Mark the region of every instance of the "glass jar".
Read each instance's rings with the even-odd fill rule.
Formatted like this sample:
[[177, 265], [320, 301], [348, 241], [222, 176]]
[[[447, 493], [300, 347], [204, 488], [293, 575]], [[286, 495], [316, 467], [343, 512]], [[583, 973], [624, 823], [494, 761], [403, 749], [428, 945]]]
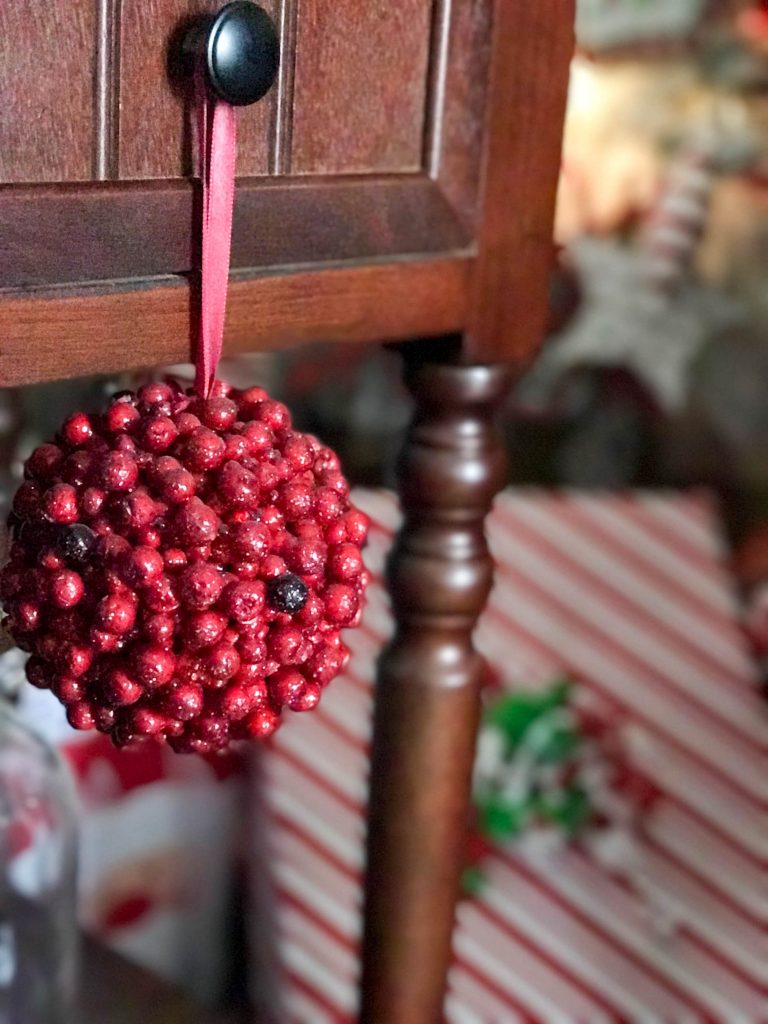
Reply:
[[0, 1024], [71, 1024], [78, 958], [76, 915], [76, 807], [73, 783], [57, 752], [18, 718], [6, 701], [0, 698]]

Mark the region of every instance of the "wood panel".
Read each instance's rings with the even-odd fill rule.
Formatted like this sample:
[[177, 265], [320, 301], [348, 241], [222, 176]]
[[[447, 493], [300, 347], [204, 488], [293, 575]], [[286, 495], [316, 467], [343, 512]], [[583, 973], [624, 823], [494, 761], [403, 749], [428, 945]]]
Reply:
[[[189, 183], [103, 184], [79, 187], [0, 189], [0, 289], [38, 287], [71, 282], [122, 279], [188, 272], [192, 267], [194, 243], [193, 188]], [[449, 253], [468, 247], [469, 240], [437, 186], [426, 178], [365, 178], [353, 180], [303, 179], [295, 182], [275, 179], [239, 186], [235, 207], [232, 262], [234, 268], [270, 268], [429, 253]]]
[[490, 51], [492, 0], [442, 0], [435, 25], [431, 79], [432, 108], [427, 145], [429, 173], [439, 181], [443, 192], [465, 225], [474, 226], [477, 211], [484, 119]]
[[347, 173], [377, 171], [412, 172], [421, 168], [432, 7], [432, 0], [370, 0], [362, 5], [359, 0], [299, 0], [296, 31], [296, 61], [294, 81], [291, 171], [295, 173]]
[[70, 0], [66, 3], [41, 3], [36, 0], [1, 0], [0, 5], [0, 96], [3, 102], [0, 117], [0, 182], [31, 182], [88, 179], [91, 175], [94, 146], [93, 88], [96, 44], [96, 19], [95, 0]]
[[531, 358], [542, 338], [546, 319], [548, 283], [554, 261], [553, 234], [554, 205], [559, 174], [563, 124], [568, 84], [570, 59], [574, 46], [574, 0], [494, 0], [490, 84], [485, 123], [484, 164], [481, 198], [482, 207], [477, 238], [478, 254], [473, 275], [472, 300], [465, 347], [467, 359], [482, 362], [503, 359], [522, 365]]
[[[232, 280], [224, 345], [227, 352], [277, 349], [309, 341], [369, 342], [454, 333], [461, 330], [466, 318], [469, 263], [468, 259], [405, 260], [393, 263]], [[80, 294], [60, 294], [7, 298], [0, 302], [0, 387], [178, 362], [190, 358], [190, 332], [195, 304], [187, 282], [171, 280], [125, 291], [125, 282], [113, 289], [80, 290]]]
[[[118, 169], [120, 178], [170, 178], [191, 174], [194, 166], [188, 109], [189, 83], [178, 63], [179, 44], [185, 29], [194, 17], [224, 5], [220, 0], [122, 0], [119, 49], [119, 90]], [[273, 90], [260, 102], [238, 113], [238, 174], [259, 175], [268, 173], [273, 130], [275, 95]], [[280, 0], [260, 0], [260, 5], [279, 21]]]

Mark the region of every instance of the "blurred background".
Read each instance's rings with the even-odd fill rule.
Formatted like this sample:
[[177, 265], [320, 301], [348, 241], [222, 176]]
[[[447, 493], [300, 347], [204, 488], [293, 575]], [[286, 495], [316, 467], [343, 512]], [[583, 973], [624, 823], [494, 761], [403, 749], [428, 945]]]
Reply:
[[[578, 0], [578, 52], [573, 62], [552, 266], [549, 328], [539, 356], [509, 396], [501, 424], [510, 453], [509, 487], [491, 531], [503, 578], [482, 640], [491, 666], [461, 941], [451, 995], [454, 1012], [477, 1001], [479, 1019], [596, 1019], [673, 1019], [760, 1020], [759, 911], [754, 884], [763, 800], [756, 775], [765, 741], [762, 662], [768, 646], [768, 3], [758, 0]], [[209, 1005], [265, 1004], [275, 997], [262, 972], [277, 955], [265, 935], [282, 926], [284, 967], [296, 1020], [350, 1019], [357, 897], [289, 826], [266, 830], [264, 814], [285, 818], [309, 784], [301, 776], [301, 744], [329, 742], [322, 725], [300, 724], [268, 763], [190, 762], [164, 754], [114, 754], [105, 741], [72, 737], [54, 704], [24, 689], [21, 709], [64, 748], [78, 777], [83, 805], [80, 919], [103, 940], [173, 979]], [[290, 406], [297, 426], [335, 446], [375, 523], [370, 567], [378, 572], [398, 512], [387, 493], [409, 411], [396, 354], [379, 346], [339, 348], [329, 344], [229, 361], [221, 372], [236, 384], [262, 383]], [[106, 393], [138, 383], [139, 375], [0, 391], [0, 478], [7, 503], [30, 448], [50, 436], [70, 409], [98, 406]], [[327, 717], [353, 734], [348, 771], [363, 778], [367, 701], [374, 649], [387, 628], [385, 598], [376, 590], [367, 632]], [[581, 595], [606, 627], [587, 634], [583, 651], [569, 632], [580, 628], [569, 594]], [[539, 586], [550, 632], [519, 626], [533, 586]], [[5, 692], [15, 696], [21, 679], [20, 654], [3, 656]], [[288, 870], [273, 890], [263, 879], [263, 864], [282, 855], [304, 886]], [[537, 980], [535, 999], [508, 965], [523, 957]], [[499, 931], [509, 949], [501, 967], [470, 944], [493, 947]], [[526, 564], [516, 546], [528, 530], [541, 561]], [[538, 934], [535, 920], [548, 922], [577, 956]], [[628, 692], [650, 677], [650, 711]], [[607, 923], [594, 904], [613, 907]]]

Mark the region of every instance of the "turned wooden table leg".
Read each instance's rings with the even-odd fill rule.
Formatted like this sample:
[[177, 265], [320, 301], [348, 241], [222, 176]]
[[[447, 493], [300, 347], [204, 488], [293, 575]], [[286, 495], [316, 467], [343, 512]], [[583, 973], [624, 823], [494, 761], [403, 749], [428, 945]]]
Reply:
[[489, 594], [493, 569], [484, 534], [484, 521], [496, 493], [505, 481], [504, 453], [494, 429], [494, 415], [507, 386], [507, 370], [500, 366], [466, 366], [430, 361], [419, 345], [406, 348], [406, 381], [416, 401], [415, 415], [400, 462], [399, 482], [405, 520], [390, 562], [389, 581], [397, 626], [395, 638], [382, 658], [375, 710], [369, 825], [361, 1020], [369, 1024], [433, 1024], [440, 1019], [467, 821], [467, 811], [483, 666], [472, 644], [472, 633]]

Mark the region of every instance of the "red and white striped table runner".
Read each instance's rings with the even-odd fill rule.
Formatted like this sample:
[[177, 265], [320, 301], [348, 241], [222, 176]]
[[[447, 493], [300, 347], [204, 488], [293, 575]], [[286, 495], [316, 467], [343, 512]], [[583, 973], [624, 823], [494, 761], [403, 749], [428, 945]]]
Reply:
[[[768, 730], [724, 562], [715, 514], [705, 498], [667, 494], [610, 496], [513, 491], [499, 498], [488, 532], [498, 564], [497, 585], [476, 639], [507, 686], [545, 686], [566, 668], [583, 680], [578, 699], [589, 706], [616, 711], [630, 722], [633, 767], [659, 790], [640, 849], [646, 892], [677, 926], [667, 935], [654, 926], [647, 901], [583, 850], [570, 848], [543, 859], [512, 850], [495, 853], [487, 864], [489, 882], [478, 898], [460, 904], [445, 1015], [450, 1024], [616, 1022], [710, 1022], [761, 1024], [768, 1020], [765, 992], [765, 887]], [[307, 1024], [355, 1020], [367, 759], [374, 659], [391, 628], [385, 592], [372, 584], [363, 628], [347, 639], [354, 652], [348, 673], [329, 688], [316, 714], [293, 718], [264, 757], [283, 971], [284, 1020]], [[368, 563], [378, 578], [399, 517], [392, 496], [365, 490], [356, 499], [374, 520]]]

